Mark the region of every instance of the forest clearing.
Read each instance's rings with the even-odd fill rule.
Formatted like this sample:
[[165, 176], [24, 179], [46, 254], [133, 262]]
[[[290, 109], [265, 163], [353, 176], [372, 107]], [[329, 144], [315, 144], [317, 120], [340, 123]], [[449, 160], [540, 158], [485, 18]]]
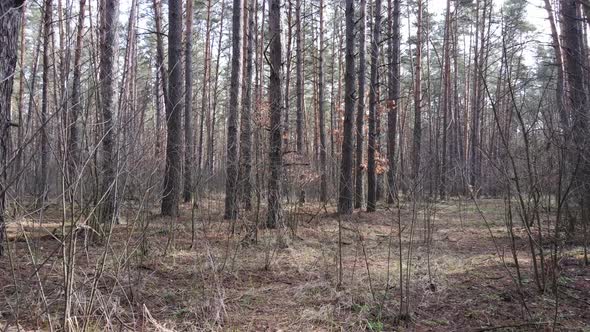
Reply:
[[20, 331], [590, 331], [590, 0], [0, 0], [0, 331]]
[[[168, 220], [158, 216], [157, 209], [143, 221], [132, 218], [114, 227], [109, 247], [91, 246], [76, 253], [73, 306], [75, 325], [82, 324], [91, 289], [95, 288], [95, 308], [88, 324], [90, 330], [149, 331], [190, 330], [259, 331], [406, 331], [537, 331], [541, 330], [586, 331], [590, 318], [590, 272], [584, 265], [582, 246], [571, 243], [560, 249], [558, 296], [539, 293], [535, 286], [530, 257], [526, 250], [526, 229], [518, 227], [514, 230], [522, 278], [522, 286], [515, 283], [516, 269], [509, 252], [510, 238], [506, 230], [503, 202], [491, 199], [474, 202], [456, 200], [430, 205], [427, 214], [417, 214], [412, 228], [411, 206], [404, 204], [401, 210], [383, 211], [373, 214], [360, 212], [342, 219], [342, 283], [338, 287], [339, 261], [338, 221], [333, 208], [312, 204], [286, 209], [291, 227], [282, 231], [263, 229], [254, 237], [250, 233], [255, 223], [255, 214], [238, 221], [235, 234], [228, 236], [229, 223], [223, 221], [221, 200], [203, 200], [202, 212], [197, 213], [196, 237], [192, 243], [191, 207], [184, 205], [175, 227], [173, 243], [169, 243]], [[5, 330], [16, 330], [16, 321], [26, 330], [37, 328], [49, 329], [49, 317], [58, 325], [63, 307], [62, 272], [58, 242], [47, 234], [52, 230], [42, 225], [9, 229], [8, 234], [21, 235], [9, 257], [0, 259], [7, 272], [0, 274], [7, 311], [3, 310], [0, 322]], [[413, 313], [406, 322], [400, 314], [400, 296], [404, 296]], [[400, 265], [399, 217], [402, 221], [402, 295], [400, 291]], [[31, 254], [26, 245], [36, 241], [42, 251]], [[30, 234], [45, 234], [42, 239], [23, 236], [23, 229]], [[39, 294], [38, 277], [43, 281], [43, 295]], [[106, 251], [104, 266], [95, 266]], [[47, 221], [61, 218], [48, 213]], [[93, 276], [99, 275], [101, 280], [93, 285]], [[85, 241], [80, 228], [79, 243]]]

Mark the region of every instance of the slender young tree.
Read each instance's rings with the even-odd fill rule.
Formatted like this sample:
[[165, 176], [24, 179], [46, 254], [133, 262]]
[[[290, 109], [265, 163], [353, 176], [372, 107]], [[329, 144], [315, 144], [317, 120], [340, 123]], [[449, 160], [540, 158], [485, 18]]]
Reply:
[[296, 149], [299, 154], [303, 154], [304, 136], [303, 130], [304, 112], [304, 98], [303, 75], [303, 45], [302, 18], [301, 9], [302, 5], [301, 0], [296, 0], [295, 10], [296, 12]]
[[5, 221], [4, 216], [6, 200], [6, 190], [8, 189], [7, 176], [10, 135], [11, 119], [10, 115], [13, 86], [13, 78], [17, 62], [18, 44], [18, 37], [22, 17], [21, 13], [24, 0], [7, 0], [5, 1], [0, 1], [0, 43], [2, 46], [0, 49], [0, 256], [3, 256], [4, 250]]
[[412, 180], [413, 178], [415, 187], [418, 180], [420, 165], [420, 157], [422, 133], [421, 109], [422, 95], [421, 73], [422, 43], [422, 13], [423, 9], [422, 0], [417, 0], [417, 30], [416, 43], [415, 62], [414, 85], [414, 120], [413, 137], [412, 160]]
[[356, 121], [356, 139], [355, 182], [355, 198], [354, 207], [358, 209], [362, 207], [363, 195], [363, 165], [362, 167], [364, 144], [364, 130], [365, 104], [365, 87], [366, 65], [366, 0], [360, 0], [359, 19], [359, 60], [358, 83], [358, 97]]
[[70, 177], [74, 176], [77, 165], [79, 162], [79, 136], [77, 124], [79, 116], [82, 112], [82, 106], [80, 94], [81, 86], [81, 57], [83, 49], [83, 40], [86, 0], [80, 0], [79, 5], [79, 12], [77, 24], [76, 45], [74, 53], [73, 76], [70, 111], [67, 126], [68, 150], [68, 169]]
[[[207, 161], [205, 169], [209, 174], [213, 174], [214, 164], [215, 138], [216, 124], [216, 114], [218, 102], [219, 73], [220, 71], [220, 62], [222, 50], [223, 31], [224, 24], [226, 0], [221, 0], [221, 18], [219, 24], [219, 30], [217, 44], [217, 49], [215, 71], [213, 87], [213, 99], [209, 124], [208, 135]], [[211, 99], [210, 93], [208, 99]]]
[[319, 0], [319, 28], [318, 71], [318, 110], [320, 150], [320, 202], [327, 202], [327, 172], [326, 161], [327, 157], [326, 152], [326, 143], [325, 122], [324, 118], [325, 114], [324, 106], [325, 102], [324, 97], [324, 46], [324, 0]]
[[53, 36], [52, 16], [53, 10], [53, 0], [45, 0], [43, 10], [43, 50], [42, 65], [43, 69], [42, 80], [42, 97], [40, 123], [41, 128], [40, 147], [40, 153], [41, 161], [37, 186], [38, 193], [37, 196], [37, 207], [41, 207], [44, 203], [47, 193], [49, 146], [47, 131], [47, 124], [49, 112], [49, 103], [50, 65], [50, 53], [51, 51], [50, 46]]
[[355, 72], [354, 53], [354, 0], [346, 0], [345, 5], [346, 38], [345, 73], [345, 103], [341, 160], [340, 175], [338, 212], [341, 214], [351, 214], [353, 210], [353, 182], [352, 178], [353, 156], [353, 123], [355, 96], [354, 77]]
[[286, 57], [285, 80], [285, 88], [284, 103], [285, 101], [284, 119], [283, 148], [285, 151], [289, 151], [290, 129], [290, 88], [292, 56], [293, 24], [292, 25], [293, 9], [293, 0], [287, 0], [287, 24]]
[[369, 115], [368, 152], [367, 175], [368, 173], [367, 198], [367, 212], [374, 212], [376, 208], [377, 194], [376, 171], [376, 160], [375, 160], [377, 148], [377, 106], [379, 102], [379, 85], [378, 78], [380, 33], [381, 27], [381, 0], [376, 0], [374, 4], [374, 22], [372, 31], [371, 52], [371, 59], [369, 99]]
[[168, 90], [169, 94], [166, 106], [167, 139], [166, 152], [166, 162], [164, 182], [164, 188], [161, 207], [162, 215], [169, 216], [178, 216], [179, 212], [180, 184], [182, 174], [181, 171], [181, 164], [183, 156], [182, 151], [182, 97], [183, 93], [182, 70], [182, 62], [181, 58], [182, 48], [182, 0], [169, 0], [169, 4], [168, 17], [169, 21], [168, 44], [168, 71], [169, 83]]
[[252, 209], [252, 186], [251, 179], [252, 157], [252, 135], [251, 124], [252, 102], [252, 84], [254, 57], [253, 53], [254, 45], [254, 41], [253, 37], [255, 33], [255, 9], [257, 5], [256, 0], [248, 0], [248, 11], [247, 15], [248, 19], [248, 25], [246, 42], [245, 67], [245, 87], [242, 102], [240, 141], [240, 166], [239, 183], [241, 192], [241, 202], [245, 210], [248, 211]]
[[238, 214], [237, 190], [238, 186], [238, 143], [239, 115], [241, 99], [242, 69], [242, 62], [243, 58], [242, 54], [243, 44], [242, 31], [243, 19], [242, 15], [243, 7], [243, 0], [234, 0], [232, 12], [232, 55], [230, 85], [230, 97], [228, 109], [227, 123], [227, 150], [226, 173], [225, 210], [224, 219], [235, 220]]
[[550, 0], [544, 0], [545, 5], [545, 9], [547, 12], [551, 30], [552, 46], [554, 50], [555, 63], [557, 68], [556, 87], [556, 98], [561, 128], [565, 134], [569, 126], [569, 121], [564, 101], [565, 82], [563, 54], [561, 40], [557, 28], [556, 18]]
[[115, 197], [114, 193], [116, 188], [115, 170], [116, 168], [114, 154], [114, 119], [113, 115], [114, 103], [114, 71], [115, 51], [117, 39], [117, 15], [119, 3], [118, 0], [104, 0], [100, 9], [102, 17], [100, 27], [101, 34], [100, 43], [100, 66], [99, 70], [100, 86], [100, 96], [103, 132], [102, 130], [102, 192], [103, 202], [101, 210], [100, 220], [106, 225], [110, 225], [114, 221], [115, 213]]
[[389, 55], [388, 78], [388, 90], [389, 98], [387, 106], [388, 112], [387, 150], [389, 167], [388, 172], [388, 186], [387, 199], [388, 203], [393, 203], [397, 191], [396, 178], [396, 159], [395, 157], [396, 151], [397, 118], [400, 93], [400, 0], [389, 0], [388, 9], [388, 25], [389, 37], [388, 44]]
[[164, 61], [164, 49], [162, 23], [162, 9], [161, 0], [153, 0], [153, 7], [156, 32], [156, 83], [155, 81], [156, 91], [155, 95], [156, 101], [156, 155], [159, 155], [161, 148], [161, 130], [162, 98], [164, 101], [164, 109], [168, 102], [168, 87], [167, 70]]
[[445, 25], [443, 45], [443, 53], [442, 92], [440, 107], [443, 119], [442, 130], [442, 138], [441, 149], [442, 147], [440, 167], [441, 165], [439, 193], [441, 199], [444, 199], [446, 195], [447, 169], [447, 142], [448, 114], [450, 113], [451, 97], [451, 65], [450, 67], [451, 57], [450, 37], [451, 29], [451, 0], [447, 0], [445, 19]]
[[281, 73], [282, 57], [281, 32], [280, 27], [281, 17], [280, 12], [281, 0], [270, 0], [269, 9], [270, 55], [270, 72], [269, 89], [270, 105], [269, 114], [270, 122], [269, 145], [269, 162], [270, 174], [268, 180], [268, 204], [267, 227], [274, 228], [282, 224], [281, 190], [280, 190], [282, 171], [282, 146], [281, 131], [282, 98]]
[[[187, 0], [186, 5], [185, 60], [185, 93], [184, 116], [184, 175], [183, 196], [184, 202], [190, 202], [193, 190], [193, 152], [194, 150], [192, 118], [193, 118], [192, 105], [193, 96], [192, 89], [192, 43], [193, 35], [192, 31], [194, 11], [193, 10], [193, 4], [194, 0]], [[208, 48], [205, 44], [206, 52]], [[206, 55], [205, 62], [208, 59]]]
[[205, 51], [203, 66], [203, 72], [201, 96], [201, 110], [199, 134], [198, 154], [197, 165], [199, 176], [201, 176], [203, 164], [202, 160], [203, 156], [204, 142], [204, 130], [205, 122], [210, 123], [211, 119], [211, 113], [208, 105], [209, 101], [208, 97], [210, 89], [209, 83], [211, 68], [211, 48], [210, 44], [211, 36], [211, 22], [212, 0], [207, 0], [206, 32], [205, 43], [204, 45]]

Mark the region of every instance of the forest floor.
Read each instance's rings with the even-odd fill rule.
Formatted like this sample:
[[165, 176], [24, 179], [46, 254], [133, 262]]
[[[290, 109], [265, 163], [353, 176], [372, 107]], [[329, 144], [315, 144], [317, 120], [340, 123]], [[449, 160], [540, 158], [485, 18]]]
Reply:
[[[222, 219], [223, 199], [202, 200], [194, 212], [189, 204], [184, 206], [177, 221], [157, 216], [157, 209], [138, 218], [131, 207], [125, 210], [108, 243], [84, 246], [84, 236], [78, 235], [73, 284], [71, 324], [81, 330], [83, 321], [89, 321], [88, 330], [147, 331], [157, 330], [288, 331], [488, 331], [520, 331], [529, 330], [590, 331], [590, 268], [584, 265], [582, 246], [573, 244], [563, 245], [558, 263], [558, 297], [552, 290], [552, 277], [546, 276], [547, 291], [543, 294], [538, 291], [533, 275], [526, 231], [517, 220], [514, 235], [523, 287], [516, 287], [516, 269], [504, 220], [504, 206], [502, 200], [482, 199], [477, 206], [473, 202], [456, 200], [423, 206], [414, 214], [410, 203], [389, 211], [384, 204], [375, 213], [355, 212], [352, 216], [339, 219], [331, 205], [324, 207], [315, 203], [285, 206], [285, 221], [290, 226], [279, 230], [260, 229], [253, 233], [254, 224], [264, 225], [264, 211], [248, 213], [236, 223], [234, 235], [229, 235], [230, 224]], [[63, 255], [58, 230], [48, 233], [61, 219], [60, 210], [49, 208], [40, 229], [46, 235], [37, 236], [24, 225], [27, 221], [9, 221], [8, 236], [18, 240], [10, 243], [10, 255], [0, 258], [0, 330], [61, 329], [64, 308]], [[552, 271], [550, 253], [552, 246], [547, 244], [545, 270]], [[403, 259], [403, 286], [400, 290], [400, 237]], [[410, 315], [399, 314], [402, 294]], [[342, 253], [341, 286], [339, 282], [340, 249]], [[196, 236], [192, 242], [193, 221]], [[339, 242], [339, 221], [342, 230]], [[21, 233], [28, 230], [26, 239]]]

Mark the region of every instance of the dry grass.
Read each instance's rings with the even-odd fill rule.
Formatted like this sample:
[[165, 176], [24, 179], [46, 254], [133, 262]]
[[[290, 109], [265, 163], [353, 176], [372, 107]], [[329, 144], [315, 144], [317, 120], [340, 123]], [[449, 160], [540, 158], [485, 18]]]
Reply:
[[[505, 326], [504, 330], [541, 330], [552, 326], [556, 297], [550, 292], [542, 294], [535, 290], [523, 229], [517, 228], [517, 244], [523, 275], [523, 293], [518, 292], [508, 272], [514, 273], [514, 265], [509, 255], [509, 239], [504, 228], [502, 201], [482, 200], [481, 207], [492, 227], [488, 230], [473, 203], [452, 201], [435, 205], [430, 249], [426, 244], [423, 215], [419, 212], [415, 225], [412, 254], [410, 289], [411, 321], [399, 321], [399, 259], [397, 236], [397, 211], [380, 210], [371, 214], [359, 212], [343, 220], [343, 285], [338, 289], [338, 221], [332, 206], [327, 207], [327, 215], [318, 204], [310, 203], [301, 208], [292, 206], [287, 208], [291, 228], [280, 230], [259, 229], [257, 242], [253, 242], [246, 236], [256, 222], [256, 212], [245, 215], [236, 225], [237, 232], [232, 236], [228, 235], [229, 224], [221, 220], [222, 201], [217, 198], [202, 201], [197, 212], [196, 224], [198, 231], [195, 247], [191, 248], [191, 206], [184, 206], [182, 216], [176, 221], [153, 216], [142, 239], [141, 229], [132, 218], [115, 227], [110, 246], [91, 246], [85, 251], [83, 237], [79, 236], [75, 270], [72, 325], [80, 329], [86, 319], [88, 330], [285, 331], [350, 331], [373, 330], [462, 331], [491, 327]], [[8, 257], [0, 258], [0, 285], [3, 297], [0, 301], [0, 328], [49, 329], [59, 329], [64, 302], [61, 248], [57, 238], [42, 236], [32, 256], [18, 230], [26, 230], [29, 238], [35, 238], [34, 223], [22, 221], [11, 223], [11, 263]], [[566, 247], [559, 265], [561, 290], [557, 311], [557, 330], [590, 330], [590, 270], [582, 265], [581, 248]], [[402, 244], [405, 259], [410, 246], [409, 229], [412, 217], [407, 205], [400, 210], [403, 227]], [[99, 276], [91, 316], [85, 316], [94, 283], [97, 278], [96, 267], [106, 249], [105, 271]], [[164, 254], [169, 237], [170, 223], [174, 223], [174, 247]], [[506, 258], [506, 267], [498, 255], [490, 236], [490, 230]], [[265, 213], [261, 210], [258, 223], [263, 224]], [[59, 211], [48, 210], [47, 215], [55, 214], [58, 221]], [[527, 303], [528, 313], [522, 308], [522, 298]], [[143, 239], [148, 244], [147, 251], [141, 244]], [[48, 229], [56, 225], [42, 225]]]

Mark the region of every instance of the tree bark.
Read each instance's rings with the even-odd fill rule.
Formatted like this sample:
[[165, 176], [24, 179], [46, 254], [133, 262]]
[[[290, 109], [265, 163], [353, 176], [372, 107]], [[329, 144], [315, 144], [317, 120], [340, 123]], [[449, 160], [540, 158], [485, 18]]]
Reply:
[[103, 132], [102, 133], [102, 191], [103, 202], [101, 210], [100, 221], [109, 227], [114, 221], [116, 217], [115, 212], [115, 197], [114, 193], [116, 189], [114, 147], [114, 123], [112, 110], [114, 109], [114, 73], [115, 51], [117, 36], [116, 32], [117, 28], [117, 15], [119, 3], [118, 0], [105, 0], [100, 8], [102, 18], [100, 24], [100, 30], [101, 34], [100, 43], [101, 46], [99, 75], [100, 83], [100, 95]]
[[77, 126], [78, 119], [82, 111], [82, 107], [80, 94], [81, 86], [81, 57], [83, 49], [83, 38], [86, 0], [80, 0], [79, 5], [79, 12], [77, 25], [76, 46], [74, 53], [73, 76], [70, 113], [67, 125], [68, 150], [68, 158], [67, 156], [69, 177], [75, 176], [76, 172], [76, 168], [79, 162], [79, 136]]
[[[184, 202], [190, 202], [193, 190], [193, 159], [194, 153], [193, 131], [192, 120], [193, 116], [192, 107], [192, 101], [193, 97], [192, 88], [192, 41], [193, 37], [192, 30], [194, 12], [193, 11], [193, 4], [194, 0], [187, 0], [186, 5], [185, 60], [185, 93], [184, 116], [184, 175], [183, 198]], [[203, 118], [204, 111], [201, 116], [201, 122]], [[206, 43], [206, 55], [208, 47]], [[205, 55], [205, 64], [207, 59]], [[202, 138], [202, 130], [201, 135]]]
[[366, 0], [361, 0], [360, 4], [359, 15], [360, 24], [359, 31], [359, 60], [358, 83], [358, 99], [356, 121], [356, 144], [355, 177], [355, 197], [354, 208], [358, 209], [362, 207], [363, 197], [363, 167], [362, 163], [363, 159], [364, 135], [365, 98], [365, 90], [366, 60], [365, 56], [366, 48]]
[[393, 4], [389, 1], [389, 18], [388, 22], [389, 38], [389, 55], [388, 88], [389, 99], [387, 107], [388, 109], [388, 117], [387, 150], [389, 167], [388, 172], [388, 186], [387, 199], [388, 203], [392, 203], [397, 194], [396, 173], [396, 160], [395, 156], [396, 150], [397, 116], [400, 94], [400, 29], [399, 25], [400, 7], [400, 0], [393, 0]]
[[355, 96], [354, 79], [355, 70], [354, 57], [354, 0], [346, 0], [345, 5], [346, 38], [345, 73], [345, 106], [343, 130], [342, 152], [338, 212], [341, 214], [351, 214], [353, 210], [353, 182], [352, 178], [353, 156], [353, 123]]
[[379, 85], [378, 78], [379, 56], [379, 50], [381, 23], [381, 0], [376, 0], [374, 6], [374, 22], [372, 31], [371, 52], [371, 59], [369, 99], [369, 111], [368, 154], [368, 165], [367, 206], [367, 212], [374, 212], [376, 208], [377, 193], [376, 172], [376, 160], [375, 160], [377, 148], [377, 129], [376, 127], [378, 114], [377, 113], [377, 106], [379, 102], [379, 97], [378, 93]]
[[202, 96], [201, 97], [201, 114], [200, 119], [199, 140], [197, 162], [199, 177], [202, 177], [202, 169], [203, 163], [202, 163], [204, 143], [204, 125], [207, 120], [208, 128], [211, 120], [211, 114], [208, 103], [209, 103], [208, 96], [210, 90], [209, 86], [211, 59], [211, 48], [210, 44], [211, 34], [211, 16], [212, 4], [211, 0], [207, 0], [206, 32], [203, 68]]
[[270, 121], [269, 148], [269, 161], [270, 175], [268, 179], [268, 205], [267, 226], [270, 228], [275, 228], [282, 225], [281, 192], [280, 188], [282, 172], [282, 166], [281, 111], [283, 103], [282, 98], [281, 74], [282, 56], [281, 33], [280, 26], [281, 18], [280, 14], [281, 0], [270, 0], [269, 7], [270, 56], [270, 78], [269, 85], [270, 107], [269, 113]]
[[450, 56], [451, 48], [450, 50], [451, 14], [450, 8], [451, 4], [451, 0], [447, 0], [445, 19], [445, 28], [443, 44], [443, 62], [442, 85], [443, 93], [442, 91], [441, 109], [443, 120], [442, 129], [441, 164], [439, 194], [442, 200], [446, 197], [447, 162], [447, 139], [448, 115], [450, 112], [451, 97], [450, 96], [451, 91], [450, 87], [451, 81], [450, 60], [451, 62]]
[[252, 102], [252, 88], [253, 66], [254, 59], [253, 55], [254, 41], [253, 37], [255, 33], [254, 27], [256, 0], [248, 0], [248, 26], [246, 42], [245, 71], [245, 78], [244, 76], [245, 87], [242, 102], [240, 142], [240, 169], [239, 180], [241, 199], [240, 199], [244, 209], [249, 212], [252, 207], [252, 187], [251, 178], [252, 158], [251, 154], [252, 136], [251, 124]]
[[[222, 49], [223, 29], [225, 13], [225, 0], [222, 0], [221, 7], [221, 15], [219, 30], [219, 34], [217, 46], [216, 64], [215, 73], [215, 78], [213, 92], [213, 104], [211, 110], [211, 117], [209, 125], [210, 127], [208, 131], [209, 142], [208, 143], [207, 153], [208, 153], [206, 166], [205, 168], [209, 174], [213, 174], [214, 165], [215, 137], [215, 133], [216, 113], [218, 102], [218, 93], [219, 75], [221, 52]], [[210, 100], [210, 94], [209, 97]]]
[[242, 15], [243, 7], [243, 0], [234, 0], [232, 11], [232, 56], [230, 86], [230, 98], [228, 110], [227, 125], [227, 149], [226, 172], [225, 211], [224, 219], [236, 220], [238, 213], [237, 191], [238, 187], [238, 137], [239, 115], [241, 99], [242, 67], [242, 52], [243, 46], [242, 29], [243, 19]]
[[327, 169], [326, 165], [327, 159], [326, 149], [325, 116], [324, 103], [325, 105], [324, 94], [324, 57], [323, 59], [324, 49], [324, 0], [319, 0], [319, 29], [318, 72], [318, 109], [320, 152], [320, 202], [327, 202]]
[[414, 181], [414, 186], [417, 190], [417, 181], [419, 181], [420, 160], [421, 140], [422, 135], [421, 112], [421, 101], [422, 97], [421, 92], [421, 68], [422, 46], [422, 0], [418, 0], [417, 5], [418, 14], [417, 21], [417, 30], [415, 60], [415, 70], [414, 77], [415, 75], [414, 88], [414, 121], [413, 138], [412, 161], [412, 178]]
[[299, 154], [303, 154], [304, 138], [303, 128], [304, 114], [304, 102], [303, 79], [303, 38], [302, 29], [301, 0], [296, 0], [296, 147]]
[[169, 0], [168, 21], [169, 21], [168, 44], [168, 72], [169, 82], [168, 91], [169, 95], [166, 107], [167, 140], [166, 151], [166, 162], [164, 182], [164, 188], [161, 207], [162, 215], [169, 216], [179, 216], [179, 210], [180, 182], [182, 177], [181, 168], [181, 164], [183, 156], [182, 151], [182, 97], [183, 93], [182, 70], [182, 62], [181, 58], [182, 50], [182, 0]]
[[[590, 203], [590, 167], [588, 143], [588, 97], [585, 86], [582, 68], [586, 67], [587, 60], [583, 57], [583, 47], [581, 26], [577, 0], [561, 0], [561, 15], [564, 52], [564, 67], [567, 80], [567, 90], [568, 103], [571, 107], [571, 131], [573, 146], [569, 147], [572, 155], [571, 160], [579, 160], [580, 164], [574, 172], [574, 197], [579, 200], [583, 210], [584, 219], [590, 215], [589, 207]], [[589, 221], [583, 220], [584, 224]]]
[[10, 114], [11, 108], [11, 101], [13, 89], [13, 79], [17, 61], [19, 29], [21, 25], [23, 0], [7, 0], [5, 1], [0, 1], [0, 43], [2, 46], [0, 49], [0, 256], [3, 256], [4, 250], [5, 221], [4, 216], [6, 200], [6, 190], [8, 190], [8, 180], [7, 175], [11, 120]]
[[49, 103], [50, 65], [50, 44], [52, 39], [53, 29], [52, 24], [53, 0], [45, 0], [43, 10], [43, 20], [44, 24], [43, 33], [43, 50], [42, 65], [43, 69], [42, 80], [42, 98], [40, 122], [40, 164], [39, 175], [37, 185], [37, 208], [42, 207], [47, 196], [47, 190], [49, 149], [48, 145], [47, 128], [49, 109]]

